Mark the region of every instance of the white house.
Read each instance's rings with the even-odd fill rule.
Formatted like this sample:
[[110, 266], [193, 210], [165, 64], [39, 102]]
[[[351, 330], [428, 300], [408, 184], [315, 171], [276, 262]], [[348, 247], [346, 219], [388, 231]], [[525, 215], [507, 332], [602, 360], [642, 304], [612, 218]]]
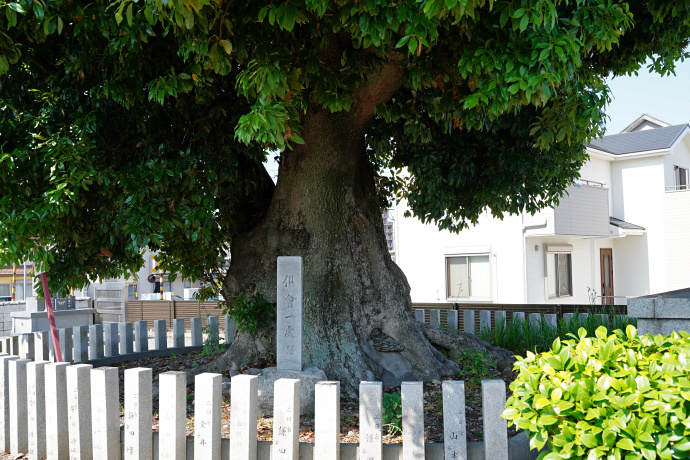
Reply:
[[[169, 273], [165, 272], [161, 273], [157, 266], [154, 253], [147, 251], [144, 254], [145, 265], [137, 274], [136, 278], [132, 277], [126, 278], [98, 280], [99, 281], [91, 284], [78, 293], [81, 295], [94, 298], [98, 297], [95, 291], [96, 287], [103, 284], [120, 285], [124, 286], [126, 299], [130, 300], [151, 298], [156, 301], [159, 297], [158, 293], [162, 292], [166, 298], [175, 299], [181, 299], [185, 298], [185, 290], [190, 289], [199, 288], [202, 284], [198, 281], [194, 282], [184, 279], [178, 275], [174, 281], [170, 280]], [[150, 275], [154, 275], [155, 281], [152, 283], [147, 280]]]
[[690, 125], [671, 125], [644, 114], [619, 134], [606, 136], [589, 144], [587, 149], [590, 159], [581, 170], [581, 179], [569, 188], [557, 207], [547, 209], [535, 215], [506, 216], [502, 221], [485, 214], [476, 227], [454, 234], [403, 216], [407, 205], [403, 202], [394, 210], [396, 260], [410, 282], [412, 301], [421, 303], [454, 302], [588, 304], [592, 293], [597, 296], [596, 303], [625, 304], [626, 298], [690, 287], [690, 192], [688, 172], [690, 168]]

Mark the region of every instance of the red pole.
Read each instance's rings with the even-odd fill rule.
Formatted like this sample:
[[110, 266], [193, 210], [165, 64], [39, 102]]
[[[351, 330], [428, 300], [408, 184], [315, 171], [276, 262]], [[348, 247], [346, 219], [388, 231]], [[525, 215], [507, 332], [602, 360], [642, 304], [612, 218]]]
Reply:
[[52, 305], [48, 284], [47, 275], [44, 271], [41, 275], [41, 279], [46, 307], [47, 312], [52, 336], [53, 340], [55, 357], [56, 357], [56, 362], [61, 362], [63, 361], [60, 348], [58, 332], [56, 326]]

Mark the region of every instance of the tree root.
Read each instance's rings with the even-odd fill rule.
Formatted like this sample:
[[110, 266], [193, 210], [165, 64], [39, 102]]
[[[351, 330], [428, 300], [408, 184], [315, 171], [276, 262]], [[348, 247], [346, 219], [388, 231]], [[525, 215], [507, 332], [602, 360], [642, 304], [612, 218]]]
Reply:
[[423, 331], [428, 340], [434, 345], [450, 351], [462, 352], [463, 351], [473, 350], [486, 351], [489, 355], [489, 359], [499, 364], [499, 368], [503, 368], [515, 361], [513, 353], [509, 350], [499, 347], [492, 346], [475, 335], [467, 333], [456, 333], [441, 329], [434, 328], [428, 325], [423, 325]]

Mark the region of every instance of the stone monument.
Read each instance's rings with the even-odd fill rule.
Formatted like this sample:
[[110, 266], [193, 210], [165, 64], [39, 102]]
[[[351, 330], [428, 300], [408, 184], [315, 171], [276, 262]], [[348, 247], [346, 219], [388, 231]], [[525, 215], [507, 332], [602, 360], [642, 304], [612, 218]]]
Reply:
[[277, 368], [249, 369], [243, 374], [258, 375], [259, 412], [270, 417], [273, 413], [275, 381], [282, 378], [300, 379], [300, 411], [304, 414], [314, 413], [315, 387], [317, 382], [327, 380], [325, 373], [319, 368], [312, 366], [303, 366], [302, 355], [303, 287], [303, 274], [302, 257], [296, 256], [277, 258]]

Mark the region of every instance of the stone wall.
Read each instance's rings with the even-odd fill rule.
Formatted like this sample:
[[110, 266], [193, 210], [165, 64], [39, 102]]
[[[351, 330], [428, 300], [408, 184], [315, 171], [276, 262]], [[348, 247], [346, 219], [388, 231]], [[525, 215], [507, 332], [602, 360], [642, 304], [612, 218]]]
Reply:
[[9, 313], [25, 310], [25, 301], [16, 301], [14, 302], [0, 302], [0, 336], [8, 336], [12, 334], [12, 320]]
[[690, 332], [690, 288], [640, 297], [628, 300], [628, 315], [637, 318], [638, 334], [668, 335], [674, 331], [685, 331]]

